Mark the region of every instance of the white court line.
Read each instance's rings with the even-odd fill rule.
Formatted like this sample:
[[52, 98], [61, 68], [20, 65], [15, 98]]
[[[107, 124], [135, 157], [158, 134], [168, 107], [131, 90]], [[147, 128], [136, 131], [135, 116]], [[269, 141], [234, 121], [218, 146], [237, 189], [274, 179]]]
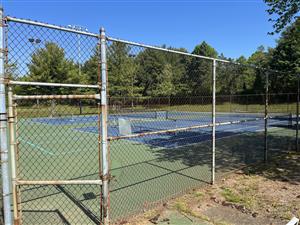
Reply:
[[33, 147], [33, 149], [37, 149], [43, 153], [51, 155], [53, 155], [55, 154], [51, 151], [39, 146], [39, 145], [33, 143], [29, 141], [27, 141], [21, 138], [18, 138], [20, 141], [25, 143]]

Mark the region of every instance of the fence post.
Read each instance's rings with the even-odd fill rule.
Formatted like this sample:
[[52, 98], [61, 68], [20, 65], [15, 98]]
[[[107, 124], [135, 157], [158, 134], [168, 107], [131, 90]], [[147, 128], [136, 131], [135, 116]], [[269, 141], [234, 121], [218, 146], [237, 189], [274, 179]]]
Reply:
[[4, 51], [5, 53], [4, 44], [4, 31], [3, 10], [4, 9], [0, 8], [0, 47], [0, 139], [1, 145], [0, 149], [1, 157], [2, 184], [3, 207], [4, 221], [5, 225], [12, 225], [12, 217], [10, 205], [11, 205], [10, 194], [9, 166], [8, 157], [8, 146], [7, 139], [8, 141], [7, 127], [7, 123], [6, 100], [5, 84], [4, 63], [4, 56], [5, 58]]
[[264, 123], [265, 121], [264, 127], [265, 125], [264, 130], [264, 162], [267, 163], [268, 157], [268, 107], [269, 87], [269, 73], [267, 70], [265, 73], [266, 77], [265, 84], [265, 114]]
[[287, 97], [287, 113], [289, 113], [289, 109], [290, 97], [288, 92]]
[[106, 50], [106, 39], [105, 32], [104, 28], [100, 28], [100, 33], [101, 57], [101, 136], [102, 158], [102, 179], [103, 191], [102, 195], [103, 199], [103, 224], [108, 225], [109, 223], [109, 168], [109, 160], [108, 145], [107, 138], [108, 140], [107, 125], [107, 120], [108, 116], [107, 115], [108, 111], [107, 100], [107, 73]]
[[232, 94], [230, 92], [230, 112], [232, 112]]
[[213, 60], [212, 73], [212, 163], [211, 170], [212, 168], [211, 175], [211, 183], [214, 184], [215, 180], [215, 142], [216, 124], [216, 118], [215, 120], [216, 114], [216, 60]]
[[248, 95], [246, 95], [246, 111], [247, 113], [249, 109], [248, 104]]
[[298, 148], [299, 142], [299, 108], [300, 92], [300, 73], [298, 74], [297, 75], [297, 95], [296, 112], [296, 151], [299, 151], [299, 146]]
[[16, 166], [16, 159], [15, 155], [16, 147], [15, 149], [16, 144], [15, 129], [15, 120], [14, 105], [12, 87], [8, 87], [8, 115], [9, 133], [10, 153], [11, 171], [12, 187], [13, 207], [13, 212], [14, 224], [19, 224], [19, 220], [20, 220], [19, 216], [18, 205], [18, 192], [16, 182], [17, 177]]

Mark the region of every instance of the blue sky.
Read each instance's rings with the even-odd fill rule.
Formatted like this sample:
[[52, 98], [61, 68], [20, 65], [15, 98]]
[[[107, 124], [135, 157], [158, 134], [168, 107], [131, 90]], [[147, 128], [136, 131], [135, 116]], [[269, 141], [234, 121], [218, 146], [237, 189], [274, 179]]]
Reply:
[[228, 57], [250, 56], [257, 48], [260, 44], [270, 48], [275, 46], [278, 35], [273, 36], [267, 35], [267, 32], [272, 31], [272, 25], [268, 20], [268, 15], [266, 11], [266, 6], [262, 0], [165, 0], [138, 0], [84, 1], [69, 1], [65, 0], [59, 1], [33, 1], [18, 1], [16, 0], [6, 1], [1, 0], [6, 15], [35, 20], [59, 25], [78, 24], [87, 28], [92, 32], [98, 32], [100, 26], [105, 27], [108, 35], [114, 37], [150, 44], [157, 45], [167, 44], [168, 46], [179, 47], [184, 47], [192, 51], [194, 46], [205, 40], [219, 52]]

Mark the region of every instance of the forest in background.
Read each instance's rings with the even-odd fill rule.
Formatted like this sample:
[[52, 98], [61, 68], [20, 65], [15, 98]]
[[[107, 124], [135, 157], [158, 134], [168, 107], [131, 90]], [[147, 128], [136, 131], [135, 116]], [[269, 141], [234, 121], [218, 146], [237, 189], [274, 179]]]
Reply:
[[[138, 47], [118, 42], [108, 42], [107, 50], [109, 93], [112, 97], [136, 97], [145, 96], [154, 97], [199, 96], [211, 95], [212, 61], [166, 52]], [[297, 92], [297, 76], [300, 72], [300, 20], [299, 18], [282, 32], [275, 48], [265, 49], [262, 45], [248, 58], [242, 56], [236, 59], [229, 58], [217, 52], [217, 50], [204, 41], [194, 48], [193, 54], [229, 60], [240, 64], [217, 63], [217, 94], [251, 94], [264, 93], [266, 71], [248, 66], [253, 65], [278, 72], [269, 72], [269, 86], [270, 92], [277, 93]], [[26, 75], [16, 76], [16, 65], [7, 65], [6, 72], [10, 77], [25, 81], [93, 84], [97, 83], [98, 66], [100, 57], [96, 46], [91, 57], [80, 65], [67, 57], [64, 49], [54, 42], [46, 42], [44, 47], [36, 50], [31, 56], [31, 62], [27, 64], [28, 70]], [[18, 94], [36, 93], [43, 94], [53, 94], [53, 88], [25, 87], [15, 89]], [[188, 51], [183, 48], [175, 48], [164, 45], [160, 47], [184, 52]], [[69, 93], [67, 89], [62, 88], [55, 90], [56, 94]]]

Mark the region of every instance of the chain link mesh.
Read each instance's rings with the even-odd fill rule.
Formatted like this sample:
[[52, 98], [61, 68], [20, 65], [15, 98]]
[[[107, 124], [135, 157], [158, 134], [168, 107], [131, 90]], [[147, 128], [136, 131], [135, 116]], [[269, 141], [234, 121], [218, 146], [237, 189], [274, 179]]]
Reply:
[[[97, 84], [98, 80], [97, 73], [99, 57], [99, 51], [98, 46], [99, 40], [98, 38], [76, 33], [69, 32], [23, 23], [9, 22], [6, 30], [8, 57], [6, 64], [6, 76], [11, 79], [23, 81], [45, 82], [68, 83]], [[76, 27], [74, 29], [81, 30], [84, 28]], [[42, 88], [39, 94], [42, 94]]]
[[111, 215], [113, 220], [119, 219], [133, 213], [149, 208], [151, 204], [163, 201], [173, 196], [200, 185], [209, 183], [211, 178], [211, 153], [210, 148], [211, 128], [191, 128], [211, 123], [211, 104], [212, 100], [211, 77], [211, 68], [213, 62], [206, 60], [142, 47], [119, 42], [109, 41], [107, 46], [108, 58], [108, 74], [110, 102], [109, 106], [110, 118], [123, 119], [129, 124], [127, 133], [120, 133], [122, 124], [118, 123], [114, 133], [112, 125], [110, 136], [117, 139], [124, 136], [121, 140], [114, 140], [110, 142], [111, 166], [111, 171], [114, 176], [111, 187]]
[[[99, 161], [98, 136], [99, 106], [96, 100], [80, 99], [75, 99], [65, 100], [61, 99], [51, 100], [22, 100], [15, 101], [17, 119], [16, 128], [18, 148], [17, 149], [17, 177], [21, 180], [84, 180], [100, 180]], [[20, 187], [20, 209], [23, 224], [92, 224], [96, 221], [101, 221], [100, 214], [100, 185], [29, 185]]]
[[[213, 153], [212, 149], [213, 133], [213, 60], [172, 52], [176, 50], [186, 53], [184, 49], [169, 48], [162, 50], [132, 43], [132, 44], [107, 38], [108, 118], [107, 128], [109, 140], [110, 219], [114, 222], [147, 209], [174, 196], [199, 186], [213, 182]], [[90, 95], [98, 92], [89, 89], [23, 86], [15, 86], [13, 92], [19, 96], [29, 95], [44, 96], [40, 98], [14, 99], [15, 126], [16, 134], [17, 178], [26, 181], [65, 180], [80, 180], [84, 181], [104, 179], [100, 170], [103, 161], [100, 157], [101, 128], [100, 117], [102, 112], [98, 100], [81, 98], [59, 99], [46, 95]], [[276, 73], [268, 74], [264, 70], [241, 64], [217, 61], [216, 69], [216, 177], [220, 178], [226, 173], [266, 159], [266, 153], [270, 158], [295, 147], [297, 89], [293, 83], [279, 94]], [[6, 78], [17, 81], [86, 84], [98, 84], [100, 55], [99, 38], [91, 36], [28, 24], [9, 21], [6, 28], [8, 56], [5, 64]], [[18, 210], [23, 224], [99, 224], [102, 220], [102, 190], [100, 185], [89, 184], [65, 185], [42, 185], [33, 184], [19, 186]]]

